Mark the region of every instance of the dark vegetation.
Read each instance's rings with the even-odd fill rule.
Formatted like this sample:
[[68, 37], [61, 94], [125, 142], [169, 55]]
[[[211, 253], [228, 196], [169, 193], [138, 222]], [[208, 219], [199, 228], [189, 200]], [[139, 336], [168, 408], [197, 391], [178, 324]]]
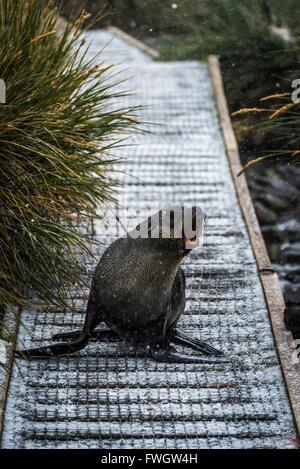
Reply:
[[[93, 14], [98, 11], [109, 12], [105, 19], [105, 24], [113, 24], [140, 38], [153, 41], [157, 38], [162, 60], [183, 60], [204, 58], [211, 54], [219, 55], [228, 99], [231, 110], [236, 110], [243, 106], [254, 104], [258, 97], [269, 95], [274, 89], [278, 91], [289, 86], [288, 81], [294, 74], [297, 61], [297, 42], [300, 38], [300, 28], [297, 16], [300, 12], [297, 0], [254, 0], [250, 2], [243, 0], [237, 2], [233, 0], [182, 0], [178, 1], [150, 0], [88, 0], [85, 4], [88, 11]], [[71, 16], [82, 4], [82, 0], [64, 0], [62, 11], [66, 16]], [[287, 32], [278, 32], [278, 28], [285, 28]]]

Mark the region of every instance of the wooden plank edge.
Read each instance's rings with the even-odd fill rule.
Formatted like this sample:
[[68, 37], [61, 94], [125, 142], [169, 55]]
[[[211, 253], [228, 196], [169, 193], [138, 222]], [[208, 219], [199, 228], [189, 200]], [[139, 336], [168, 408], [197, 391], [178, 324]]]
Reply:
[[285, 305], [283, 296], [277, 275], [272, 267], [256, 215], [252, 200], [249, 191], [245, 175], [237, 176], [242, 167], [240, 159], [238, 146], [232, 126], [224, 90], [222, 77], [219, 64], [219, 59], [215, 56], [208, 56], [208, 64], [222, 132], [231, 171], [240, 205], [246, 224], [257, 265], [269, 313], [275, 342], [293, 413], [298, 434], [300, 434], [300, 363], [295, 352], [296, 348], [291, 332], [286, 329], [283, 321]]
[[159, 53], [159, 52], [150, 47], [141, 41], [137, 39], [125, 32], [119, 28], [114, 26], [108, 26], [107, 29], [109, 31], [122, 39], [127, 42], [131, 45], [139, 49], [143, 52], [154, 58], [158, 58], [160, 54]]
[[[20, 306], [17, 313], [11, 319], [13, 324], [12, 339], [11, 343], [8, 343], [2, 339], [0, 339], [1, 345], [4, 350], [4, 357], [0, 358], [1, 363], [0, 366], [3, 366], [1, 373], [3, 373], [3, 378], [0, 383], [1, 387], [0, 406], [0, 447], [1, 449], [2, 436], [3, 432], [4, 418], [7, 398], [13, 363], [14, 353], [15, 348], [17, 339], [19, 324], [19, 320], [21, 312]], [[5, 314], [4, 320], [7, 321], [7, 314]]]

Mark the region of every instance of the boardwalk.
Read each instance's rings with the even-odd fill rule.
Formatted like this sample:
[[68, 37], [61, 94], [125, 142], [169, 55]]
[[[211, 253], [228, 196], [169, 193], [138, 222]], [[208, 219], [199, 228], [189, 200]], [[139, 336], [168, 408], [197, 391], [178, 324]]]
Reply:
[[[124, 342], [93, 342], [76, 356], [27, 361], [17, 360], [13, 366], [6, 406], [2, 439], [2, 448], [293, 448], [296, 431], [292, 413], [274, 341], [261, 282], [232, 179], [215, 104], [207, 65], [202, 62], [156, 63], [147, 55], [106, 31], [92, 31], [88, 36], [94, 41], [91, 53], [98, 52], [108, 43], [102, 54], [121, 69], [126, 69], [121, 76], [131, 76], [131, 81], [120, 85], [120, 89], [132, 89], [135, 93], [121, 101], [126, 106], [145, 104], [139, 115], [150, 133], [139, 133], [130, 139], [131, 145], [118, 151], [127, 157], [120, 167], [125, 185], [120, 194], [121, 205], [129, 204], [128, 220], [130, 228], [150, 214], [153, 207], [176, 203], [187, 205], [198, 204], [205, 209], [208, 221], [204, 250], [195, 251], [185, 259], [183, 266], [187, 277], [187, 311], [180, 321], [182, 330], [204, 339], [234, 358], [229, 365], [159, 364], [132, 349]], [[41, 313], [36, 316], [29, 311], [23, 311], [22, 318], [37, 340], [34, 344], [45, 343], [53, 333], [82, 327], [86, 303], [81, 293], [70, 292], [74, 305], [74, 313]], [[100, 251], [112, 241], [112, 229], [106, 230], [97, 222], [95, 235]], [[32, 346], [32, 340], [21, 326], [18, 341]], [[121, 210], [121, 218], [127, 215]]]

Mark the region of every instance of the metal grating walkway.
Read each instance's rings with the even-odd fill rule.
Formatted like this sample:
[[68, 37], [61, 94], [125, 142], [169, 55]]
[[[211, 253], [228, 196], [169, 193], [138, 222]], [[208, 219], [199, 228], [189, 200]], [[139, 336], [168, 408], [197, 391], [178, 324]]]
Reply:
[[[106, 31], [93, 31], [87, 34], [94, 41], [91, 53], [97, 52], [109, 42], [103, 53], [114, 63], [122, 62], [121, 68], [127, 68], [123, 75], [132, 76], [130, 87], [136, 94], [123, 99], [124, 105], [145, 104], [140, 116], [153, 134], [138, 134], [130, 139], [131, 146], [119, 151], [128, 158], [121, 165], [126, 185], [120, 196], [121, 205], [129, 204], [130, 212], [120, 211], [121, 220], [127, 215], [130, 228], [154, 211], [152, 207], [170, 203], [201, 204], [209, 218], [204, 252], [198, 249], [185, 259], [184, 266], [187, 278], [187, 311], [180, 321], [181, 329], [192, 335], [199, 336], [230, 354], [239, 361], [225, 366], [157, 363], [130, 348], [126, 342], [93, 342], [76, 356], [30, 361], [16, 360], [13, 366], [6, 408], [1, 448], [287, 448], [294, 447], [295, 426], [274, 342], [263, 292], [246, 227], [241, 214], [227, 159], [214, 101], [207, 64], [200, 62], [156, 63], [143, 53]], [[54, 312], [35, 315], [26, 310], [21, 317], [37, 340], [34, 344], [45, 343], [53, 333], [82, 327], [86, 303], [82, 295], [75, 291], [70, 293], [74, 306], [74, 313]], [[96, 227], [96, 239], [99, 243], [99, 252], [112, 241], [113, 216], [108, 231], [98, 223]], [[19, 342], [32, 346], [32, 340], [22, 327], [18, 337]], [[124, 90], [130, 86], [122, 83]]]

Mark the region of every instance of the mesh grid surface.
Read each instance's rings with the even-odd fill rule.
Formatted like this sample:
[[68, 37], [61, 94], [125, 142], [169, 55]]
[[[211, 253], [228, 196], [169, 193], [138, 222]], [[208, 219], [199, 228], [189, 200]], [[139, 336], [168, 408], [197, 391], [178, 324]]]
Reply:
[[[294, 447], [295, 426], [274, 342], [263, 292], [245, 224], [243, 220], [231, 177], [214, 101], [207, 64], [199, 62], [155, 63], [143, 53], [106, 31], [92, 31], [87, 36], [94, 41], [89, 53], [99, 52], [107, 44], [102, 54], [114, 63], [122, 63], [123, 75], [132, 77], [130, 81], [119, 85], [120, 89], [134, 89], [136, 94], [122, 98], [122, 105], [146, 104], [139, 115], [152, 133], [139, 133], [129, 139], [132, 145], [118, 150], [126, 159], [120, 166], [125, 185], [120, 194], [120, 218], [127, 218], [129, 228], [133, 228], [139, 221], [153, 213], [153, 207], [173, 203], [202, 205], [208, 218], [205, 247], [192, 252], [183, 263], [187, 279], [186, 310], [179, 323], [181, 330], [205, 340], [234, 358], [229, 365], [169, 364], [155, 362], [123, 341], [92, 342], [75, 356], [48, 359], [16, 360], [13, 366], [6, 409], [2, 442], [2, 448], [286, 448]], [[87, 300], [76, 290], [68, 292], [75, 308], [71, 314], [60, 311], [33, 313], [25, 310], [21, 318], [34, 335], [34, 346], [47, 342], [54, 333], [82, 328]], [[99, 253], [114, 239], [114, 218], [111, 214], [111, 225], [106, 229], [98, 222], [95, 227]], [[19, 344], [33, 346], [33, 340], [21, 326], [18, 338]], [[96, 264], [87, 258], [87, 263], [92, 272]]]

